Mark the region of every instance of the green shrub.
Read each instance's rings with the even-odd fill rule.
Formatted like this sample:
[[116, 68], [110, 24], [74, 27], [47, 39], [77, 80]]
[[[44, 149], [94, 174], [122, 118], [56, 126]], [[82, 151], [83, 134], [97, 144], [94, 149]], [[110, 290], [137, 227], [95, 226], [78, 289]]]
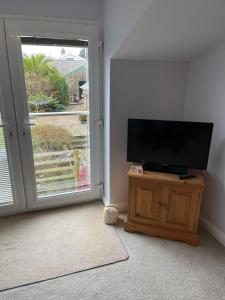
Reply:
[[29, 110], [33, 112], [38, 112], [55, 111], [59, 101], [52, 96], [48, 96], [44, 94], [38, 93], [40, 94], [31, 95], [28, 100]]
[[86, 123], [87, 121], [87, 115], [81, 115], [80, 114], [79, 119], [81, 123]]
[[70, 104], [69, 92], [68, 85], [63, 74], [61, 74], [57, 68], [53, 66], [52, 60], [48, 59], [45, 55], [41, 54], [38, 54], [29, 56], [27, 55], [23, 56], [23, 61], [25, 73], [26, 84], [28, 97], [30, 98], [30, 95], [34, 95], [40, 92], [50, 95], [54, 95], [61, 104], [66, 105]]
[[62, 104], [60, 104], [60, 103], [56, 105], [55, 110], [55, 111], [60, 112], [65, 110], [66, 106]]
[[69, 150], [70, 149], [72, 148], [73, 140], [73, 136], [67, 130], [57, 126], [48, 124], [41, 124], [43, 125], [38, 125], [32, 128], [32, 136], [33, 148], [34, 152], [45, 152], [58, 151], [64, 151], [66, 146]]
[[29, 98], [29, 102], [32, 102], [36, 100], [46, 100], [53, 101], [57, 101], [57, 99], [52, 96], [49, 96], [45, 94], [41, 93], [37, 93], [35, 94], [30, 96]]
[[68, 84], [67, 83], [64, 76], [62, 75], [57, 71], [56, 71], [49, 75], [49, 78], [52, 83], [58, 92], [58, 97], [60, 104], [67, 105], [71, 104], [70, 103]]

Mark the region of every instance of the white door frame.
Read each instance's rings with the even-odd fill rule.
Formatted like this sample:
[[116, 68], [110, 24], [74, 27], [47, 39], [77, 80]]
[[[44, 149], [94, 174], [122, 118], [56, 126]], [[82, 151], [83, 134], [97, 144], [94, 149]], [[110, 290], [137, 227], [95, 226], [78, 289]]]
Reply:
[[18, 140], [14, 106], [10, 78], [5, 38], [4, 23], [2, 19], [0, 18], [0, 82], [0, 108], [2, 115], [2, 120], [5, 125], [3, 129], [4, 131], [6, 149], [9, 168], [13, 200], [13, 204], [5, 204], [0, 206], [0, 215], [15, 213], [22, 210], [26, 210], [26, 204], [25, 197], [23, 180], [22, 175], [22, 168], [19, 149], [19, 144]]
[[[101, 149], [100, 142], [100, 129], [99, 125], [100, 113], [100, 97], [99, 66], [100, 62], [99, 55], [99, 29], [97, 24], [83, 24], [57, 19], [57, 21], [32, 18], [21, 19], [17, 18], [7, 17], [5, 20], [6, 36], [8, 55], [14, 99], [17, 122], [20, 148], [23, 169], [25, 190], [28, 208], [31, 209], [48, 207], [93, 200], [101, 197], [99, 188], [101, 169], [102, 164], [100, 158]], [[91, 164], [91, 179], [93, 190], [89, 191], [70, 193], [49, 197], [44, 197], [40, 200], [37, 199], [32, 148], [30, 128], [24, 125], [28, 120], [24, 119], [24, 116], [28, 117], [28, 111], [25, 86], [20, 40], [19, 35], [30, 36], [35, 36], [55, 38], [75, 39], [79, 38], [88, 40], [89, 48], [89, 85], [90, 93], [89, 97], [90, 105], [90, 142]]]

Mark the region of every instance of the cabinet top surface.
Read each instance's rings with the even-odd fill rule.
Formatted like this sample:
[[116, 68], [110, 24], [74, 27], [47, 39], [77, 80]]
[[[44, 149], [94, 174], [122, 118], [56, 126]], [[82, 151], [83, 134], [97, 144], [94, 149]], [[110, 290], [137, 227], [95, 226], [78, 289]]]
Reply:
[[204, 177], [203, 172], [199, 171], [194, 171], [190, 173], [196, 175], [196, 178], [180, 180], [178, 177], [178, 175], [174, 174], [165, 173], [155, 172], [145, 171], [144, 174], [138, 174], [130, 170], [127, 175], [131, 178], [143, 179], [148, 180], [154, 180], [168, 182], [178, 184], [186, 184], [202, 186], [204, 187], [205, 185], [205, 181]]

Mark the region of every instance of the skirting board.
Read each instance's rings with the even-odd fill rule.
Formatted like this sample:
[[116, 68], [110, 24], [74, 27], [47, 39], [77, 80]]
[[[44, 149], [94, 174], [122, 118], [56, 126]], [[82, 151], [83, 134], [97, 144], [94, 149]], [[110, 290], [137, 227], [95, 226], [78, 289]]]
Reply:
[[110, 204], [116, 204], [119, 208], [120, 213], [124, 213], [127, 212], [128, 202], [112, 203], [109, 201], [104, 197], [103, 198], [103, 202], [105, 205]]
[[[202, 215], [200, 217], [200, 225], [208, 232], [220, 243], [225, 247], [225, 233], [219, 229], [207, 219]], [[128, 203], [126, 202], [119, 202], [121, 203], [116, 203], [118, 206], [121, 213], [123, 213], [127, 212]], [[106, 205], [105, 201], [104, 202]]]
[[128, 202], [119, 202], [121, 203], [117, 203], [118, 207], [119, 207], [120, 213], [124, 213], [127, 212], [128, 204]]
[[207, 231], [220, 243], [225, 247], [225, 233], [219, 229], [213, 224], [211, 222], [201, 215], [200, 218], [200, 225]]

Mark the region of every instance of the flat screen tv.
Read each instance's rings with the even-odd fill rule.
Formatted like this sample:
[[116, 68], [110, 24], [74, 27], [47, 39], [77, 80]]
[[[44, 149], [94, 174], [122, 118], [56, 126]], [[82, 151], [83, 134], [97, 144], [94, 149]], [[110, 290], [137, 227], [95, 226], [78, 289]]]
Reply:
[[162, 171], [181, 174], [187, 173], [187, 168], [206, 170], [207, 166], [213, 128], [213, 123], [188, 122], [134, 119], [129, 119], [128, 124], [127, 162], [139, 162], [143, 163], [144, 169], [147, 170]]

